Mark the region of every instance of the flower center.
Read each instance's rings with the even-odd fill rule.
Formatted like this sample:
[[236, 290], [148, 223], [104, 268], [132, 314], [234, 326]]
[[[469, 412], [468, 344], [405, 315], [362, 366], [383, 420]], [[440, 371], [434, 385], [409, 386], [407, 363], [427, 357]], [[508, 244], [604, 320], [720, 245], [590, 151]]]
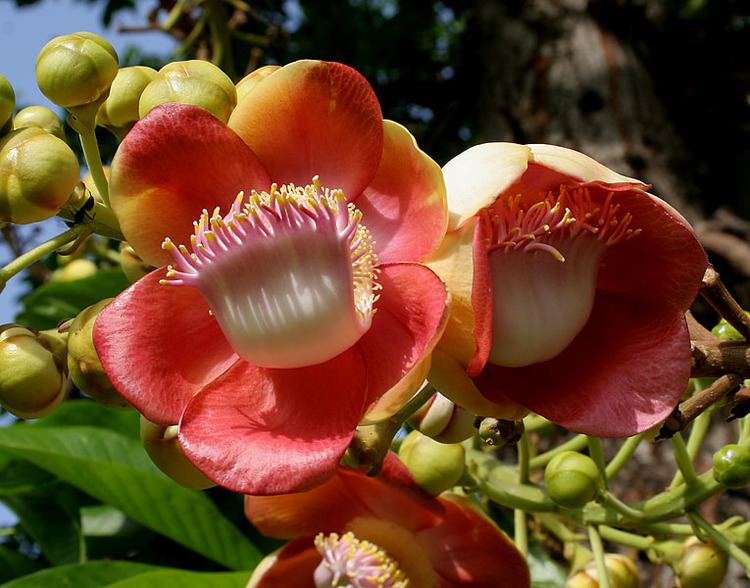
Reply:
[[323, 558], [314, 573], [315, 587], [322, 588], [344, 587], [351, 588], [408, 588], [410, 584], [409, 580], [399, 568], [398, 564], [384, 551], [376, 545], [368, 541], [358, 539], [351, 531], [341, 536], [335, 533], [325, 536], [321, 532], [315, 539], [315, 546]]
[[175, 264], [168, 266], [163, 284], [195, 287], [203, 294], [226, 337], [240, 356], [255, 365], [272, 368], [304, 367], [326, 361], [348, 349], [369, 329], [377, 297], [377, 261], [370, 232], [361, 223], [361, 212], [351, 204], [346, 205], [343, 191], [323, 189], [315, 176], [312, 184], [304, 187], [272, 185], [269, 192], [240, 193], [226, 216], [221, 216], [217, 207], [211, 215], [205, 210], [194, 226], [190, 252], [184, 245], [176, 246], [168, 237], [161, 246], [172, 255]]
[[641, 230], [630, 228], [633, 220], [631, 213], [618, 215], [620, 206], [613, 203], [613, 192], [597, 202], [586, 188], [569, 190], [562, 186], [559, 192], [529, 206], [524, 206], [520, 196], [509, 197], [485, 213], [483, 218], [489, 233], [489, 261], [493, 290], [493, 342], [488, 360], [493, 364], [510, 367], [520, 367], [548, 360], [556, 356], [567, 347], [586, 324], [593, 308], [599, 267], [606, 249], [636, 236]]

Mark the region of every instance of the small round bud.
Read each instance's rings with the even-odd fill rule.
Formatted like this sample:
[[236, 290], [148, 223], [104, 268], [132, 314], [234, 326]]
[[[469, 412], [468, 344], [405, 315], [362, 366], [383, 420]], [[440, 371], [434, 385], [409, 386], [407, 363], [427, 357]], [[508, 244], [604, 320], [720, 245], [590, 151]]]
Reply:
[[499, 419], [492, 417], [484, 417], [478, 425], [478, 432], [479, 436], [487, 445], [499, 447], [506, 445], [515, 445], [520, 439], [524, 432], [524, 425], [522, 420], [513, 420]]
[[197, 489], [203, 489], [215, 486], [215, 484], [210, 480], [192, 464], [184, 454], [178, 439], [179, 426], [175, 425], [166, 427], [154, 423], [141, 416], [140, 421], [140, 436], [147, 454], [160, 470], [179, 484], [188, 488]]
[[109, 95], [100, 108], [97, 115], [97, 123], [114, 131], [127, 132], [139, 119], [139, 102], [141, 95], [150, 82], [154, 80], [158, 74], [153, 68], [142, 66], [133, 66], [120, 69], [111, 86]]
[[51, 217], [58, 213], [69, 197], [78, 182], [79, 166], [76, 156], [67, 144], [58, 138], [39, 128], [32, 127], [14, 131], [0, 139], [0, 221], [22, 224], [37, 222]]
[[412, 431], [403, 441], [399, 450], [399, 455], [421, 487], [431, 494], [436, 495], [455, 486], [463, 475], [465, 468], [465, 448], [459, 444], [446, 444], [440, 443], [416, 431]]
[[88, 259], [81, 258], [70, 261], [61, 268], [57, 277], [57, 281], [67, 282], [87, 278], [97, 274], [98, 269], [95, 263]]
[[126, 242], [121, 242], [120, 247], [120, 261], [123, 272], [129, 281], [133, 283], [152, 271], [156, 269], [142, 260], [131, 246]]
[[[633, 561], [622, 554], [605, 554], [605, 565], [609, 582], [610, 588], [639, 588], [640, 582], [638, 571]], [[565, 588], [599, 588], [600, 584], [598, 572], [594, 561], [590, 561], [584, 568], [569, 578], [565, 585]]]
[[750, 449], [744, 446], [731, 444], [723, 447], [714, 454], [713, 459], [713, 474], [715, 479], [727, 488], [738, 489], [750, 484]]
[[565, 508], [580, 508], [593, 499], [599, 487], [600, 476], [596, 464], [590, 457], [574, 451], [566, 451], [555, 456], [547, 465], [545, 472], [545, 482], [549, 496], [557, 504]]
[[237, 102], [238, 103], [255, 88], [258, 84], [280, 68], [282, 66], [274, 65], [268, 65], [255, 69], [236, 84]]
[[[722, 318], [713, 328], [711, 332], [722, 340], [733, 341], [740, 341], [745, 339], [726, 319]], [[750, 316], [750, 312], [745, 311], [746, 315]]]
[[30, 329], [17, 325], [3, 325], [0, 329], [0, 402], [8, 411], [21, 418], [37, 418], [48, 414], [58, 406], [64, 397], [66, 380], [64, 369], [64, 359], [56, 354], [57, 349], [49, 341]]
[[703, 543], [696, 537], [691, 537], [685, 540], [683, 557], [675, 567], [679, 588], [719, 588], [726, 574], [728, 565], [728, 557], [726, 553], [718, 548], [712, 543]]
[[60, 118], [49, 108], [42, 106], [29, 106], [19, 111], [13, 119], [13, 129], [19, 129], [33, 127], [40, 128], [57, 137], [62, 140], [65, 140], [65, 133], [63, 124]]
[[141, 95], [139, 103], [139, 114], [141, 119], [158, 105], [169, 103], [180, 103], [197, 105], [209, 111], [221, 121], [226, 123], [237, 102], [236, 90], [231, 80], [221, 69], [209, 62], [198, 60], [183, 61], [166, 64], [158, 73], [155, 79], [150, 82]]
[[40, 52], [36, 64], [36, 77], [39, 88], [50, 101], [65, 108], [80, 106], [96, 102], [107, 92], [118, 71], [118, 56], [112, 46], [99, 36], [89, 32], [80, 32], [56, 37], [47, 43]]
[[4, 132], [9, 125], [8, 124], [12, 117], [15, 106], [15, 94], [11, 84], [4, 76], [0, 75], [0, 133]]
[[71, 379], [78, 389], [101, 404], [115, 408], [129, 407], [129, 403], [116, 392], [104, 370], [93, 343], [93, 327], [98, 314], [112, 299], [105, 299], [83, 310], [73, 321], [68, 330], [68, 347], [67, 364]]

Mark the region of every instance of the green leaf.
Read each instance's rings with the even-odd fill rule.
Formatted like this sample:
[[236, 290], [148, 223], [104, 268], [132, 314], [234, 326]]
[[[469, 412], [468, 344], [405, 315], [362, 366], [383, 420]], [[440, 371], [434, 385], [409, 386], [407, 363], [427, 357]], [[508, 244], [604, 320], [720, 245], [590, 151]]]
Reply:
[[31, 424], [36, 427], [89, 426], [107, 429], [135, 439], [139, 439], [139, 413], [134, 409], [123, 409], [109, 408], [87, 398], [64, 402], [50, 415]]
[[120, 269], [100, 270], [96, 275], [82, 279], [65, 282], [51, 282], [36, 289], [30, 294], [22, 299], [22, 310], [16, 317], [16, 322], [39, 329], [47, 329], [55, 327], [62, 321], [76, 316], [80, 311], [104, 298], [114, 297], [129, 286], [129, 282]]
[[134, 520], [215, 561], [232, 569], [250, 569], [260, 561], [262, 554], [232, 523], [227, 520], [205, 494], [183, 488], [162, 474], [151, 462], [138, 442], [107, 430], [90, 427], [40, 427], [32, 425], [18, 425], [0, 430], [0, 451], [25, 459], [96, 498], [119, 509]]
[[142, 574], [108, 585], [108, 588], [245, 588], [250, 576], [250, 572], [220, 572], [216, 573], [196, 572], [190, 572], [179, 570], [159, 570]]
[[0, 546], [0, 582], [5, 582], [18, 577], [34, 572], [39, 569], [40, 564], [37, 560], [32, 560], [17, 552], [11, 550], [4, 546]]
[[5, 496], [2, 501], [15, 512], [28, 535], [37, 543], [46, 559], [54, 565], [85, 562], [86, 556], [86, 548], [81, 529], [80, 519], [72, 495], [75, 491], [58, 483], [53, 487], [49, 487], [46, 492], [40, 492]]
[[67, 588], [102, 588], [124, 579], [146, 573], [158, 568], [143, 564], [127, 562], [112, 562], [98, 561], [80, 565], [69, 565], [46, 569], [3, 584], [0, 588]]

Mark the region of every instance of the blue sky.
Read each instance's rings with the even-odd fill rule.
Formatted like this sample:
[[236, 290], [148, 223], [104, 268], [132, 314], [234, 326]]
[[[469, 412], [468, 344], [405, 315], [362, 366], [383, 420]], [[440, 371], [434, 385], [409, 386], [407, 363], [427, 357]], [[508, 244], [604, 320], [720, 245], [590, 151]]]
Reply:
[[[46, 42], [57, 35], [80, 31], [91, 31], [103, 36], [122, 54], [129, 45], [137, 45], [146, 53], [168, 54], [176, 45], [172, 37], [158, 31], [139, 33], [116, 33], [117, 26], [142, 24], [146, 22], [145, 14], [155, 5], [153, 1], [137, 1], [137, 10], [120, 12], [114, 19], [112, 30], [105, 30], [100, 23], [103, 3], [90, 4], [71, 0], [45, 0], [35, 5], [19, 8], [12, 1], [0, 0], [0, 73], [10, 81], [16, 93], [17, 103], [24, 106], [38, 104], [57, 109], [40, 92], [35, 81], [35, 63], [37, 54]], [[12, 321], [17, 308], [17, 299], [23, 288], [19, 276], [11, 280], [0, 296], [0, 324]], [[42, 230], [37, 238], [40, 242], [65, 229], [61, 221], [52, 219], [41, 224]], [[9, 252], [4, 248], [0, 248], [0, 265], [9, 262]]]

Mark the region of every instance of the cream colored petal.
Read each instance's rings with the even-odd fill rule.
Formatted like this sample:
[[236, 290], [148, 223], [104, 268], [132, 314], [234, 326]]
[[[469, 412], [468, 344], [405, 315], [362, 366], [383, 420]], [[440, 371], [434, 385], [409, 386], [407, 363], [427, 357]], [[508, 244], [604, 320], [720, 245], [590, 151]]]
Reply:
[[575, 150], [554, 145], [540, 144], [531, 144], [526, 146], [531, 150], [530, 161], [552, 169], [566, 175], [578, 178], [582, 181], [600, 181], [613, 183], [622, 182], [642, 183], [639, 180], [622, 175], [610, 169], [588, 156]]
[[443, 169], [448, 197], [449, 220], [448, 231], [454, 231], [479, 211], [493, 203], [499, 195], [517, 181], [526, 170], [531, 152], [528, 147], [512, 143], [495, 142], [477, 145], [461, 153], [446, 164]]
[[402, 379], [375, 402], [367, 411], [360, 424], [369, 425], [384, 421], [398, 412], [423, 384], [431, 365], [431, 355], [427, 355], [416, 364]]
[[451, 309], [445, 332], [438, 346], [446, 350], [460, 361], [463, 366], [468, 366], [476, 350], [474, 334], [474, 313], [471, 301], [473, 278], [473, 257], [472, 244], [476, 220], [472, 219], [458, 230], [448, 233], [438, 250], [426, 263], [445, 283], [451, 297]]

